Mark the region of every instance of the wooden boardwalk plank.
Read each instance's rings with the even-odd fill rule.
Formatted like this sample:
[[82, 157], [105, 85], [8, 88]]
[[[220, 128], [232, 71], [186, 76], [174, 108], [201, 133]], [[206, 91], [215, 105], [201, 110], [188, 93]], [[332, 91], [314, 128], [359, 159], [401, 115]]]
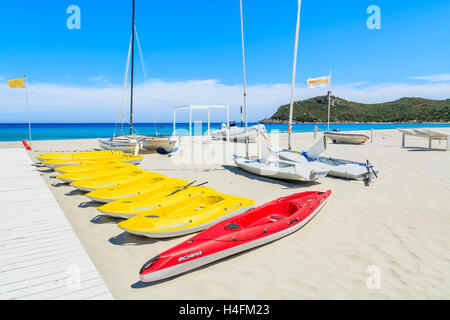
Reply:
[[24, 149], [0, 149], [0, 217], [2, 222], [0, 229], [0, 299], [112, 299], [110, 292], [75, 234], [70, 224], [42, 178], [39, 170], [47, 170], [34, 165]]

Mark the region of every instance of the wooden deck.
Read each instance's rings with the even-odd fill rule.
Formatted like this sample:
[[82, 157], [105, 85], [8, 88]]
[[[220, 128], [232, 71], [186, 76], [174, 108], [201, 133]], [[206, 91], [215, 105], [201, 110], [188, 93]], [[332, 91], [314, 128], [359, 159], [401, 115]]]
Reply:
[[28, 155], [24, 149], [0, 149], [0, 299], [112, 299], [110, 292], [75, 234], [70, 224]]

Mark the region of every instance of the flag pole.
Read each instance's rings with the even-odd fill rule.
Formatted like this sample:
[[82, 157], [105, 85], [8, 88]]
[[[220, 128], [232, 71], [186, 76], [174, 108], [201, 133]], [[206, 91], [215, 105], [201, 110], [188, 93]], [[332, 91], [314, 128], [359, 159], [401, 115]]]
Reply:
[[331, 84], [332, 70], [330, 70], [329, 83], [328, 100], [328, 131], [330, 131], [330, 115], [331, 99]]
[[29, 110], [29, 102], [27, 88], [26, 79], [26, 75], [24, 75], [24, 84], [26, 95], [26, 105], [28, 120], [29, 138], [30, 144], [30, 148], [31, 146], [32, 139], [31, 132], [30, 113]]
[[301, 4], [301, 0], [298, 0], [298, 9], [297, 16], [296, 35], [295, 43], [294, 58], [294, 62], [292, 78], [291, 97], [290, 108], [289, 117], [288, 138], [288, 149], [291, 150], [291, 135], [292, 129], [293, 115], [294, 93], [295, 87], [296, 67], [297, 63], [298, 43], [299, 34], [300, 16]]

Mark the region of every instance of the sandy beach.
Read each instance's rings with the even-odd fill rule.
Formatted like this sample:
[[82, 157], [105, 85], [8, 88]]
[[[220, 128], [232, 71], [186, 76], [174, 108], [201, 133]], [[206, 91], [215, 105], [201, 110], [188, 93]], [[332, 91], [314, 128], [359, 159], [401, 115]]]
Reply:
[[[159, 283], [147, 284], [139, 282], [138, 271], [145, 262], [159, 253], [186, 239], [190, 235], [164, 240], [154, 240], [123, 233], [116, 225], [119, 220], [102, 215], [96, 208], [100, 204], [89, 201], [82, 193], [54, 178], [55, 172], [41, 168], [42, 175], [115, 299], [450, 299], [450, 152], [445, 152], [445, 143], [433, 142], [433, 150], [428, 150], [428, 140], [406, 137], [409, 148], [401, 149], [401, 134], [395, 130], [375, 130], [373, 142], [365, 145], [329, 145], [324, 155], [359, 161], [369, 160], [381, 170], [380, 176], [368, 187], [359, 181], [349, 181], [327, 177], [314, 184], [285, 182], [254, 176], [238, 169], [229, 158], [225, 163], [205, 162], [203, 151], [219, 153], [223, 150], [223, 143], [197, 144], [199, 149], [194, 149], [192, 161], [186, 161], [186, 152], [180, 152], [170, 157], [156, 154], [147, 154], [139, 167], [174, 177], [201, 182], [208, 181], [208, 186], [221, 192], [253, 199], [260, 205], [279, 197], [310, 190], [325, 191], [330, 189], [333, 193], [328, 203], [314, 219], [299, 231], [280, 240]], [[34, 158], [39, 153], [51, 151], [78, 151], [97, 148], [97, 140], [34, 141], [30, 157]], [[298, 150], [308, 149], [314, 142], [313, 133], [295, 133], [293, 146]], [[369, 284], [372, 270], [380, 270], [380, 288], [375, 288]], [[0, 142], [0, 148], [19, 147], [20, 142]], [[243, 152], [244, 144], [238, 144], [236, 152]], [[286, 134], [282, 134], [282, 144], [286, 144]], [[256, 145], [251, 145], [252, 154], [256, 152]]]

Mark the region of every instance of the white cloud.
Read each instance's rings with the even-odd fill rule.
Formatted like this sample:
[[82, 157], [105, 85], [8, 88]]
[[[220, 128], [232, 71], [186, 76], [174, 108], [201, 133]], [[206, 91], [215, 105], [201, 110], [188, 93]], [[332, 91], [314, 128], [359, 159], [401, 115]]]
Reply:
[[110, 77], [99, 75], [101, 76], [97, 76], [89, 78], [88, 80], [94, 83], [99, 84], [105, 84], [110, 82]]
[[347, 87], [360, 87], [366, 84], [365, 82], [354, 82], [356, 83], [351, 83], [344, 85]]
[[[115, 85], [98, 85], [85, 87], [45, 83], [30, 83], [28, 89], [33, 122], [113, 122], [117, 119], [120, 109], [122, 87]], [[151, 122], [155, 119], [160, 122], [172, 122], [172, 106], [191, 104], [197, 104], [230, 105], [231, 120], [240, 120], [239, 107], [242, 103], [242, 88], [241, 84], [227, 85], [215, 80], [167, 81], [154, 79], [147, 84], [135, 84], [135, 107], [134, 118], [136, 122]], [[375, 103], [395, 100], [404, 97], [421, 97], [433, 99], [446, 99], [450, 97], [450, 83], [437, 82], [423, 84], [392, 83], [369, 86], [351, 84], [337, 86], [332, 89], [334, 95], [350, 100], [367, 103]], [[254, 85], [248, 87], [248, 121], [256, 121], [272, 115], [280, 105], [289, 103], [290, 94], [290, 84], [272, 84], [268, 85]], [[11, 89], [3, 82], [0, 86], [0, 122], [25, 122], [25, 92], [21, 89]], [[326, 89], [311, 89], [299, 85], [296, 89], [296, 100], [304, 99], [326, 94]], [[217, 111], [212, 113], [212, 121], [225, 121], [225, 113]], [[206, 120], [206, 113], [198, 111], [193, 115], [196, 120]], [[177, 114], [178, 121], [188, 121], [187, 113], [181, 112]], [[129, 90], [127, 90], [125, 110], [129, 105]]]
[[423, 76], [419, 76], [409, 77], [409, 79], [422, 80], [430, 81], [433, 82], [437, 82], [450, 81], [450, 74], [437, 74], [435, 75]]

